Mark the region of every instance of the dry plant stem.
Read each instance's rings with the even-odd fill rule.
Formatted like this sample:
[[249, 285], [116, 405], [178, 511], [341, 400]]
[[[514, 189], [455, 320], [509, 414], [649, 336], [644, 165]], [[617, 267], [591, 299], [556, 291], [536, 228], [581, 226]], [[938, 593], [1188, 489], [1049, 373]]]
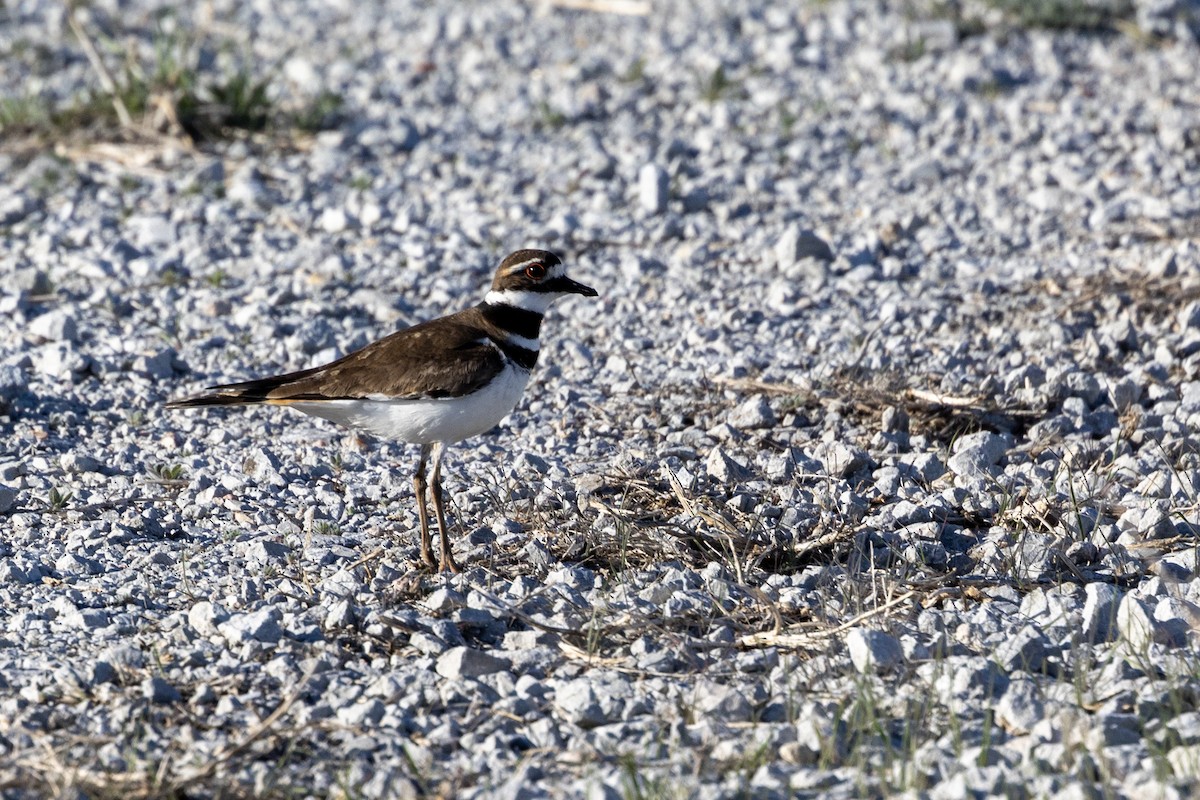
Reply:
[[568, 658], [579, 661], [591, 667], [600, 667], [624, 674], [646, 678], [658, 677], [662, 678], [677, 679], [686, 676], [690, 673], [681, 673], [644, 669], [626, 664], [624, 659], [617, 657], [601, 657], [562, 641], [558, 645], [561, 652]]
[[815, 537], [797, 543], [792, 552], [793, 557], [802, 557], [812, 552], [828, 548], [843, 541], [852, 540], [855, 534], [854, 530], [847, 528], [838, 528]]
[[912, 399], [933, 405], [940, 405], [953, 408], [978, 408], [982, 402], [982, 398], [960, 397], [937, 392], [914, 388], [904, 390]]
[[710, 524], [723, 529], [722, 533], [729, 547], [729, 552], [735, 571], [736, 579], [739, 584], [745, 584], [744, 573], [731, 533], [730, 527], [726, 521], [697, 508], [686, 495], [682, 484], [673, 470], [667, 470], [670, 484], [682, 508], [690, 516], [704, 520]]
[[386, 553], [385, 548], [381, 547], [368, 554], [363, 556], [344, 569], [351, 571], [372, 561], [383, 557]]
[[773, 629], [770, 635], [775, 636], [779, 636], [783, 629], [783, 621], [782, 616], [777, 605], [759, 588], [743, 584], [740, 588], [745, 591], [766, 608], [769, 612], [771, 616], [773, 624]]
[[650, 13], [651, 5], [647, 0], [551, 0], [551, 5], [555, 7], [604, 13], [635, 16], [645, 16]]
[[66, 16], [71, 30], [78, 40], [89, 62], [95, 71], [105, 92], [109, 94], [114, 108], [122, 127], [128, 129], [133, 127], [133, 122], [130, 114], [119, 95], [117, 91], [116, 83], [108, 69], [103, 62], [91, 39], [77, 18], [75, 8], [70, 1], [66, 0], [67, 12]]
[[169, 94], [165, 93], [157, 93], [152, 100], [155, 107], [167, 122], [167, 128], [174, 137], [185, 143], [189, 149], [195, 145], [192, 138], [185, 130], [179, 119], [176, 106]]
[[315, 661], [301, 677], [294, 691], [277, 706], [273, 712], [264, 719], [240, 741], [223, 749], [218, 753], [201, 768], [190, 774], [182, 776], [172, 782], [166, 795], [170, 796], [182, 792], [187, 786], [210, 778], [220, 766], [248, 748], [271, 729], [282, 718], [301, 696], [315, 672], [316, 666]]
[[576, 636], [582, 634], [579, 630], [550, 625], [541, 622], [522, 611], [509, 605], [493, 594], [479, 587], [474, 587], [473, 591], [477, 593], [516, 619], [532, 628], [545, 632], [554, 633], [566, 636]]
[[807, 633], [780, 633], [776, 632], [751, 634], [742, 637], [738, 641], [738, 645], [743, 648], [776, 647], [795, 649], [802, 649], [812, 647], [821, 642], [857, 626], [867, 620], [880, 615], [920, 594], [918, 591], [909, 591], [895, 597], [878, 607], [865, 612], [833, 628]]

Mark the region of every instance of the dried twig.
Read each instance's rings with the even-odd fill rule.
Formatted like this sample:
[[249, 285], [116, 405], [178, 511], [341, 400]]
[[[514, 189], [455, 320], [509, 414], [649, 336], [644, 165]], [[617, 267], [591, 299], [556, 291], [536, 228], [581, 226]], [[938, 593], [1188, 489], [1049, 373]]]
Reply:
[[851, 527], [840, 527], [800, 542], [792, 549], [790, 555], [799, 558], [805, 556], [814, 551], [825, 549], [844, 541], [853, 539], [855, 532]]
[[788, 395], [808, 394], [812, 392], [811, 388], [792, 383], [776, 382], [771, 382], [754, 379], [736, 378], [729, 378], [721, 376], [714, 376], [713, 381], [734, 390], [744, 392], [760, 392], [765, 394]]
[[696, 507], [687, 496], [681, 483], [673, 470], [667, 469], [668, 477], [672, 489], [683, 510], [689, 515], [701, 519], [717, 528], [721, 529], [722, 535], [728, 546], [729, 552], [734, 568], [737, 582], [741, 584], [745, 584], [744, 572], [732, 534], [739, 532], [732, 528], [727, 521]]
[[772, 647], [792, 649], [807, 649], [860, 625], [867, 620], [881, 615], [893, 608], [921, 594], [917, 591], [908, 591], [835, 627], [818, 631], [795, 633], [786, 632], [780, 633], [776, 631], [752, 634], [741, 637], [738, 641], [739, 646], [745, 648]]
[[352, 571], [360, 566], [364, 566], [372, 561], [384, 557], [387, 552], [385, 548], [381, 547], [368, 554], [361, 557], [346, 567], [346, 571]]
[[902, 377], [885, 373], [872, 375], [869, 380], [857, 370], [851, 369], [832, 377], [820, 385], [783, 382], [779, 383], [742, 379], [717, 381], [734, 391], [759, 393], [793, 397], [803, 406], [833, 407], [843, 411], [848, 410], [864, 418], [876, 416], [889, 406], [902, 408], [918, 427], [947, 438], [967, 430], [987, 429], [1010, 430], [1029, 424], [1041, 415], [1040, 411], [979, 397], [951, 395], [935, 391], [904, 386]]
[[772, 618], [773, 628], [771, 634], [777, 636], [783, 631], [783, 623], [782, 616], [777, 605], [770, 599], [768, 595], [759, 588], [743, 584], [740, 588], [764, 606], [769, 612]]
[[180, 776], [170, 783], [166, 796], [179, 795], [186, 787], [210, 778], [218, 768], [247, 749], [256, 741], [272, 729], [297, 701], [305, 690], [316, 669], [315, 659], [302, 676], [292, 693], [287, 697], [265, 718], [238, 742], [224, 748], [216, 754], [200, 768], [188, 774]]
[[948, 408], [956, 408], [977, 410], [983, 412], [983, 398], [973, 397], [964, 397], [949, 395], [937, 392], [913, 388], [905, 389], [905, 394], [914, 400], [936, 406], [944, 406]]
[[564, 636], [579, 636], [583, 634], [580, 630], [545, 624], [528, 614], [506, 603], [496, 596], [480, 587], [473, 587], [472, 591], [482, 596], [507, 614], [528, 626], [535, 629]]
[[608, 13], [631, 16], [647, 16], [651, 10], [651, 3], [647, 0], [550, 0], [550, 4], [555, 7], [601, 13]]
[[116, 82], [101, 58], [90, 37], [79, 21], [73, 3], [67, 2], [67, 16], [68, 23], [73, 33], [80, 43], [89, 62], [96, 72], [103, 89], [110, 97], [114, 108], [122, 127], [128, 129], [133, 127], [133, 120], [118, 91]]

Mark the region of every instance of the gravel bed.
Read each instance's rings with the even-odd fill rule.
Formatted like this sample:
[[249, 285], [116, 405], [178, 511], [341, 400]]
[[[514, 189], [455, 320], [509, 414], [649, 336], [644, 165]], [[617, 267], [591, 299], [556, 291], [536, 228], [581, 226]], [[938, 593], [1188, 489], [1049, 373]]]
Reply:
[[[323, 93], [343, 100], [336, 126], [313, 135], [236, 137], [188, 147], [176, 137], [7, 137], [0, 145], [0, 779], [4, 797], [860, 797], [1189, 797], [1200, 785], [1200, 95], [1200, 9], [1195, 2], [1083, 3], [1127, 14], [1114, 30], [1048, 29], [1012, 20], [1000, 2], [947, 4], [650, 0], [645, 15], [570, 10], [549, 2], [205, 3], [192, 19], [151, 0], [89, 3], [79, 18], [114, 66], [116, 44], [148, 57], [172, 26], [205, 28], [214, 70], [241, 58], [268, 66], [272, 104], [292, 109]], [[544, 325], [542, 357], [524, 401], [497, 429], [449, 449], [446, 480], [462, 576], [434, 576], [421, 569], [411, 478], [417, 452], [279, 409], [166, 412], [163, 401], [207, 385], [320, 364], [400, 327], [477, 301], [502, 255], [524, 246], [554, 249], [601, 298], [560, 302]], [[0, 99], [70, 102], [98, 81], [57, 2], [33, 0], [0, 9]]]

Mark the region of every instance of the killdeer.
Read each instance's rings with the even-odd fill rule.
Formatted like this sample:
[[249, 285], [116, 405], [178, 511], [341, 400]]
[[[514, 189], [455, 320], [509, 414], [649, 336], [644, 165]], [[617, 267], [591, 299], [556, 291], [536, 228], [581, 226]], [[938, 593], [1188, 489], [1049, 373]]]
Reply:
[[[540, 325], [551, 302], [570, 293], [596, 297], [598, 292], [569, 278], [560, 259], [548, 250], [522, 249], [504, 258], [483, 301], [472, 308], [403, 329], [327, 365], [276, 376], [212, 387], [202, 393], [168, 402], [168, 408], [266, 404], [281, 405], [384, 437], [420, 445], [419, 461], [413, 482], [418, 504], [422, 560], [433, 569], [438, 566], [433, 557], [425, 495], [430, 488], [440, 535], [440, 569], [459, 572], [450, 548], [442, 499], [441, 466], [446, 445], [487, 431], [505, 417], [520, 400], [538, 356]], [[427, 484], [426, 467], [432, 456], [432, 472]]]

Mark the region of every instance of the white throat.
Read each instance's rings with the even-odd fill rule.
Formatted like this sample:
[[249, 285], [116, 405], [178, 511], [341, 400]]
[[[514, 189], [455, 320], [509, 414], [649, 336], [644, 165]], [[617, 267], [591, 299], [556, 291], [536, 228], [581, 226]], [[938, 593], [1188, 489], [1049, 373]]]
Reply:
[[537, 313], [544, 314], [554, 300], [562, 295], [557, 292], [536, 292], [525, 290], [490, 290], [484, 298], [485, 303], [495, 305], [506, 305]]

